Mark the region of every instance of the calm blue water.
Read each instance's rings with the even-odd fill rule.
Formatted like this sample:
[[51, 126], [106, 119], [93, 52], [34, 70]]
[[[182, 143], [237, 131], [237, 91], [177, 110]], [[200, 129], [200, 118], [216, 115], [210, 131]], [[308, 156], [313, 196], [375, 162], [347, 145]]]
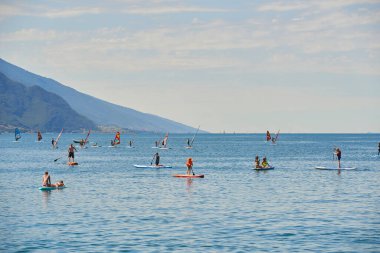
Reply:
[[[154, 252], [172, 251], [181, 252], [341, 252], [380, 252], [380, 160], [377, 156], [377, 144], [380, 140], [380, 135], [360, 134], [282, 134], [276, 146], [264, 142], [265, 135], [214, 135], [210, 134], [198, 135], [192, 151], [184, 148], [187, 135], [170, 135], [168, 144], [173, 149], [160, 151], [162, 164], [173, 165], [173, 169], [135, 169], [132, 164], [149, 164], [155, 151], [151, 147], [161, 135], [147, 134], [128, 136], [122, 135], [122, 145], [117, 148], [107, 148], [113, 134], [92, 134], [89, 141], [95, 141], [103, 147], [79, 149], [76, 155], [77, 167], [67, 167], [65, 157], [54, 163], [54, 159], [65, 156], [67, 148], [72, 139], [84, 138], [85, 134], [71, 134], [63, 133], [58, 150], [51, 150], [50, 139], [58, 134], [44, 134], [44, 143], [37, 143], [35, 134], [24, 134], [20, 143], [13, 142], [13, 134], [0, 134], [0, 250], [6, 252], [102, 252], [125, 251]], [[323, 171], [315, 170], [314, 166], [337, 166], [331, 155], [335, 144], [342, 149], [342, 166], [359, 167], [354, 171]], [[47, 192], [38, 191], [45, 170], [50, 172], [53, 182], [62, 179], [68, 185], [66, 189]], [[176, 173], [186, 173], [185, 163], [188, 156], [194, 157], [194, 172], [205, 174], [205, 178], [190, 180], [170, 177]], [[255, 154], [260, 156], [267, 155], [269, 162], [277, 169], [265, 172], [257, 172], [251, 169]], [[133, 137], [137, 148], [131, 149], [126, 147], [126, 142]]]

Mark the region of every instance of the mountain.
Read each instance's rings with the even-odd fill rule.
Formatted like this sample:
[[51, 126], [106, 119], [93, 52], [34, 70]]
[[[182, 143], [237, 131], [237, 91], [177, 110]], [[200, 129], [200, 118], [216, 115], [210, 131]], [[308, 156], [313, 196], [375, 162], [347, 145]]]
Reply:
[[84, 115], [93, 121], [99, 126], [116, 126], [138, 131], [164, 132], [179, 133], [188, 133], [196, 131], [196, 129], [174, 121], [150, 114], [141, 112], [128, 108], [110, 103], [100, 99], [81, 93], [54, 80], [34, 74], [0, 59], [0, 72], [4, 74], [11, 79], [27, 86], [39, 86], [47, 91], [54, 93], [60, 96], [69, 103], [72, 108], [80, 114]]
[[92, 129], [96, 128], [95, 124], [88, 119], [74, 111], [64, 99], [37, 86], [27, 87], [10, 79], [3, 74], [0, 73], [0, 125], [8, 125], [16, 126], [23, 129], [28, 129], [46, 131], [59, 131], [63, 128], [67, 131], [81, 130], [81, 128]]

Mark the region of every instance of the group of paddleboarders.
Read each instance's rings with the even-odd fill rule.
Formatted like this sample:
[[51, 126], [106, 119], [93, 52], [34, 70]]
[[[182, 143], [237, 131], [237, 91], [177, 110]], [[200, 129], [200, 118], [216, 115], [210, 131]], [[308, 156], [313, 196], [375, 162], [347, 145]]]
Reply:
[[265, 168], [269, 168], [270, 166], [268, 162], [266, 157], [263, 157], [262, 163], [260, 165], [260, 161], [259, 156], [256, 156], [255, 158], [254, 167], [258, 169]]
[[55, 183], [56, 184], [51, 184], [51, 181], [50, 176], [48, 172], [49, 171], [46, 171], [43, 176], [42, 181], [42, 186], [45, 187], [60, 187], [64, 186], [63, 180], [61, 180]]

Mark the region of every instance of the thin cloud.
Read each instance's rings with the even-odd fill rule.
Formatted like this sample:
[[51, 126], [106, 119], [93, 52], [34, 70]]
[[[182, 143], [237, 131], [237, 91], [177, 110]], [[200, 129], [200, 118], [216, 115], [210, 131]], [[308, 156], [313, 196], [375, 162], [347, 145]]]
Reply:
[[207, 8], [197, 7], [181, 6], [173, 7], [169, 6], [166, 6], [162, 7], [157, 7], [141, 8], [143, 7], [135, 8], [137, 7], [124, 10], [123, 13], [139, 15], [155, 15], [166, 14], [187, 13], [211, 13], [216, 12], [214, 13], [230, 12], [231, 10], [222, 9], [218, 8]]

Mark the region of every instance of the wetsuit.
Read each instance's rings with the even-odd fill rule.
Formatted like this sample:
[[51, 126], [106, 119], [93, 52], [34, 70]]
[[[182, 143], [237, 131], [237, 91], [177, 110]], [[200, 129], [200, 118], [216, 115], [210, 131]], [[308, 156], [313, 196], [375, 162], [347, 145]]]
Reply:
[[157, 167], [159, 165], [160, 157], [159, 155], [156, 155], [155, 164]]

